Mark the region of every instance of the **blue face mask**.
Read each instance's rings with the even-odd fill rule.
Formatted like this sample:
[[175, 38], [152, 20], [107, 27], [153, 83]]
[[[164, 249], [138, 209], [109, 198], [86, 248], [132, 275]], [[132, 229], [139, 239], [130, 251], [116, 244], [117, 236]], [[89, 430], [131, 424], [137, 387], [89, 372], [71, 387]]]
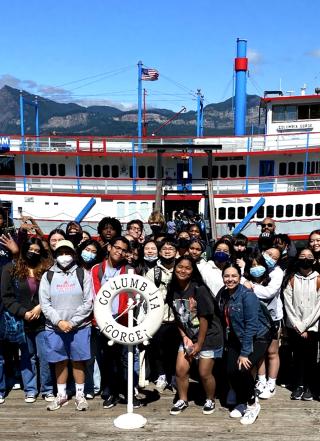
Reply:
[[250, 274], [252, 277], [256, 277], [256, 278], [260, 277], [266, 272], [266, 268], [261, 265], [260, 265], [258, 266], [257, 266], [250, 268]]
[[271, 257], [266, 253], [264, 253], [263, 256], [269, 269], [273, 269], [275, 266], [277, 262]]
[[82, 259], [86, 262], [90, 262], [94, 260], [96, 258], [96, 254], [92, 252], [85, 250], [83, 250], [81, 254]]
[[228, 261], [229, 261], [230, 257], [231, 256], [227, 253], [222, 251], [217, 251], [214, 253], [213, 260], [218, 262], [219, 263], [224, 263]]

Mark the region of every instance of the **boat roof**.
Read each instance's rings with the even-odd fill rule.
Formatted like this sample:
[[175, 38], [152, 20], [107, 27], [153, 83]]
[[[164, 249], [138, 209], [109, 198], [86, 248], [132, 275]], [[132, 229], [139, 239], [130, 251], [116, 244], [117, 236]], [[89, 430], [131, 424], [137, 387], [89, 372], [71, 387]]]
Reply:
[[320, 101], [320, 94], [314, 94], [310, 95], [289, 95], [285, 96], [265, 97], [261, 97], [261, 105], [266, 105], [267, 103], [278, 102], [293, 102], [291, 103], [304, 101], [305, 102], [316, 102]]

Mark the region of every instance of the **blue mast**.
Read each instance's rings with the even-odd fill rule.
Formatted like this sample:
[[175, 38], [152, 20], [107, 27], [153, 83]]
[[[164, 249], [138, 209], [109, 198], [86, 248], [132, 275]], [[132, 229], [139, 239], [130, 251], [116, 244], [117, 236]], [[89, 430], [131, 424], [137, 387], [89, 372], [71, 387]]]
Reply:
[[139, 61], [138, 64], [138, 152], [142, 152], [142, 145], [141, 141], [142, 137], [142, 77], [142, 61]]
[[197, 137], [202, 137], [203, 135], [203, 95], [201, 95], [201, 91], [199, 88], [197, 91]]
[[248, 65], [248, 60], [246, 56], [247, 40], [237, 38], [237, 57], [235, 60], [236, 84], [235, 89], [235, 125], [234, 132], [235, 136], [245, 135], [246, 131], [246, 80]]

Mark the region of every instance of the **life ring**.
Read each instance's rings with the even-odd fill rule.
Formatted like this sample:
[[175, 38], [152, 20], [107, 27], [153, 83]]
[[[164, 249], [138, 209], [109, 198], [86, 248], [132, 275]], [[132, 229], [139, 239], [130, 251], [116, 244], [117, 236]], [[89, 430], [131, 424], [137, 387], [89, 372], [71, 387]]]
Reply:
[[[106, 282], [100, 289], [94, 301], [94, 313], [95, 319], [102, 333], [112, 341], [118, 343], [125, 345], [136, 345], [148, 341], [155, 333], [159, 328], [162, 322], [164, 313], [164, 302], [159, 290], [153, 282], [141, 276], [134, 274], [124, 274], [115, 277]], [[129, 298], [136, 299], [142, 297], [145, 302], [146, 312], [142, 321], [135, 326], [129, 327], [123, 326], [115, 320], [112, 314], [112, 303], [115, 297], [123, 292], [127, 293]]]

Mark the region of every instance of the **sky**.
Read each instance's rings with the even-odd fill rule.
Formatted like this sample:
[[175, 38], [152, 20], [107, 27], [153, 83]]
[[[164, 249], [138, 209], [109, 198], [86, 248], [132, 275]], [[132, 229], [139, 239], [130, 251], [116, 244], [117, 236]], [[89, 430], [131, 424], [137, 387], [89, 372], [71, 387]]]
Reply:
[[137, 104], [137, 64], [140, 59], [144, 66], [159, 70], [159, 81], [144, 81], [143, 86], [146, 90], [146, 106], [171, 109], [178, 112], [184, 105], [189, 110], [196, 110], [196, 93], [200, 88], [205, 100], [205, 105], [226, 100], [233, 95], [233, 64], [236, 53], [236, 39], [242, 38], [247, 40], [247, 53], [249, 61], [249, 76], [247, 84], [247, 93], [263, 95], [264, 90], [281, 90], [300, 95], [300, 88], [306, 83], [308, 93], [313, 93], [316, 86], [320, 86], [320, 39], [319, 28], [320, 2], [316, 0], [270, 0], [266, 1], [204, 0], [161, 0], [157, 1], [125, 0], [9, 0], [1, 3], [1, 37], [0, 88], [5, 84], [60, 102], [76, 102], [83, 105], [102, 104], [125, 109], [135, 108]]

